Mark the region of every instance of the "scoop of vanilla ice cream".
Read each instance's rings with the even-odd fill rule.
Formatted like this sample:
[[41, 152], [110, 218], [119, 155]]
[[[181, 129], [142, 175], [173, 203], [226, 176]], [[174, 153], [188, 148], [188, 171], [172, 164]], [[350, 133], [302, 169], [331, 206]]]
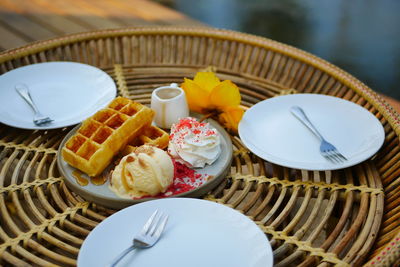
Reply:
[[202, 168], [207, 164], [212, 164], [219, 156], [221, 152], [220, 135], [217, 130], [208, 123], [200, 123], [194, 118], [189, 117], [182, 119], [171, 127], [170, 140], [168, 148], [168, 152], [174, 159], [191, 167]]
[[135, 150], [134, 152], [122, 158], [120, 162], [113, 171], [112, 175], [110, 189], [123, 198], [136, 198], [144, 196], [153, 196], [166, 191], [173, 181], [174, 172], [174, 168], [172, 160], [168, 154], [163, 150], [152, 146], [144, 145]]

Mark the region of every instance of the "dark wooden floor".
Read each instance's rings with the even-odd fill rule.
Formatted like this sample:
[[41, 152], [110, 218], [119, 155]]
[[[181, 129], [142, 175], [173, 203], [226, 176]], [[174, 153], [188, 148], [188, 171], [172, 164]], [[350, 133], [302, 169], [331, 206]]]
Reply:
[[[205, 26], [201, 23], [188, 17], [181, 13], [163, 6], [157, 3], [147, 0], [0, 0], [0, 51], [18, 47], [34, 41], [52, 38], [68, 34], [93, 30], [131, 26], [164, 25]], [[384, 97], [388, 102], [394, 106], [396, 110], [400, 112], [400, 103], [392, 98]]]

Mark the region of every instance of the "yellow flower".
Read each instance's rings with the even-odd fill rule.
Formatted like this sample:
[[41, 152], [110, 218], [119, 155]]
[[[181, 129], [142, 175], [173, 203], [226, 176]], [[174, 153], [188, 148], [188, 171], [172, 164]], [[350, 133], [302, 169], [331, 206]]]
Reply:
[[221, 82], [214, 72], [198, 72], [192, 80], [185, 78], [181, 86], [185, 92], [189, 107], [192, 111], [204, 114], [212, 117], [216, 119], [229, 130], [237, 131], [238, 125], [243, 115], [244, 111], [240, 106], [241, 98], [239, 88], [234, 83], [229, 80], [226, 80]]

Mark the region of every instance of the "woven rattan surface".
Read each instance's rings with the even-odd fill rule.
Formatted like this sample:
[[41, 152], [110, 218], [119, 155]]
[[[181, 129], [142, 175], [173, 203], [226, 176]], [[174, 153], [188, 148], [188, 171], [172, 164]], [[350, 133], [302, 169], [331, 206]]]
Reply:
[[[203, 198], [227, 205], [242, 212], [256, 222], [269, 238], [273, 248], [275, 266], [328, 266], [336, 264], [340, 266], [369, 264], [388, 267], [398, 260], [400, 249], [400, 205], [400, 155], [398, 114], [371, 90], [350, 75], [323, 60], [299, 50], [267, 39], [233, 32], [206, 29], [164, 28], [157, 27], [113, 30], [85, 33], [32, 44], [0, 55], [0, 73], [25, 65], [41, 62], [65, 60], [87, 63], [103, 69], [114, 78], [118, 86], [119, 94], [148, 105], [151, 91], [156, 87], [174, 82], [181, 83], [184, 77], [192, 77], [199, 70], [213, 65], [221, 79], [230, 79], [240, 87], [243, 105], [249, 107], [259, 101], [282, 94], [313, 93], [332, 95], [355, 102], [372, 112], [383, 124], [386, 135], [383, 147], [372, 159], [351, 168], [329, 172], [309, 172], [285, 168], [265, 162], [248, 151], [237, 136], [232, 136], [235, 149], [231, 172], [216, 189]], [[0, 256], [2, 265], [75, 265], [80, 246], [85, 238], [96, 225], [115, 211], [87, 202], [67, 188], [57, 168], [56, 157], [59, 144], [71, 128], [45, 131], [30, 131], [13, 128], [0, 124]]]

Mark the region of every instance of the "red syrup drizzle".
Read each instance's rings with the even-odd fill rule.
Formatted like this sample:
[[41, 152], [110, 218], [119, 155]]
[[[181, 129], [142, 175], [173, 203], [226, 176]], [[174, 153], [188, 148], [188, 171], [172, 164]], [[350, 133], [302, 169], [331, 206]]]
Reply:
[[172, 184], [167, 188], [166, 192], [153, 196], [143, 196], [139, 198], [133, 198], [136, 199], [140, 199], [152, 197], [153, 198], [160, 198], [169, 197], [190, 191], [195, 189], [202, 185], [207, 181], [208, 175], [196, 173], [196, 171], [179, 162], [172, 159], [174, 167], [174, 176]]

